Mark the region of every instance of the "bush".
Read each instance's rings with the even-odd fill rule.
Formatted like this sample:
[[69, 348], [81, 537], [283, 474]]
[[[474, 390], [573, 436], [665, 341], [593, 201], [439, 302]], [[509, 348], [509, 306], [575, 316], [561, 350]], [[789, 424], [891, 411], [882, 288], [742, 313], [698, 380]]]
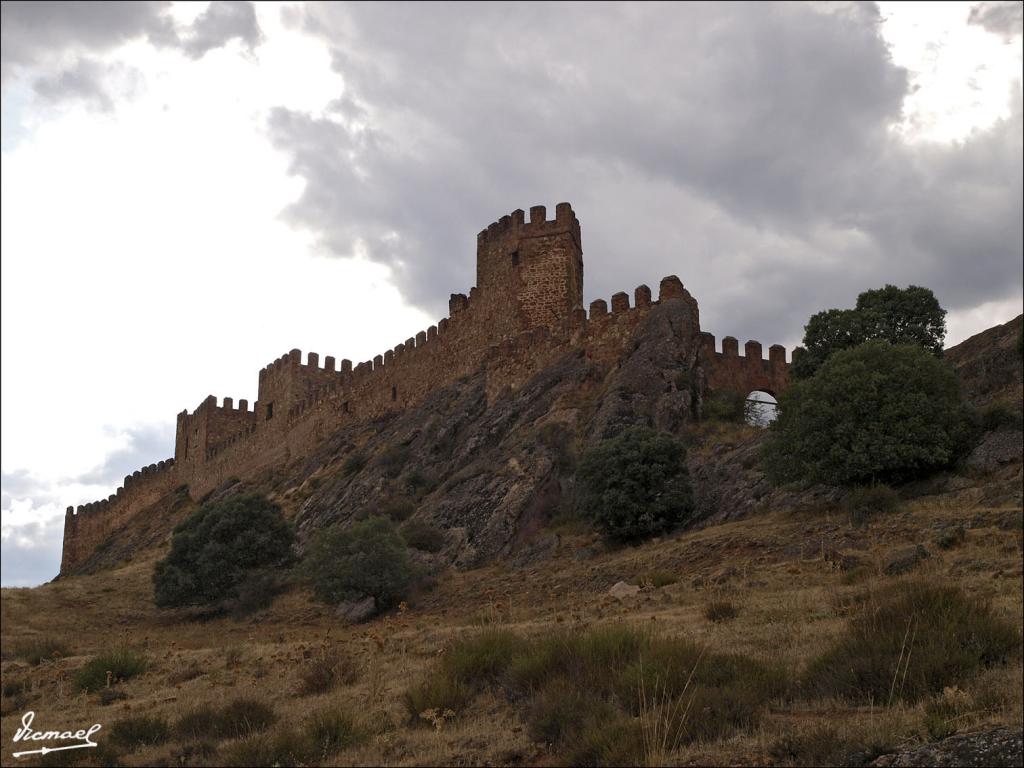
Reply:
[[445, 535], [443, 531], [435, 526], [421, 520], [410, 520], [401, 527], [401, 535], [407, 545], [415, 549], [435, 554], [445, 547]]
[[94, 692], [143, 673], [147, 667], [147, 661], [144, 655], [127, 648], [119, 648], [93, 658], [75, 673], [74, 683], [77, 690]]
[[742, 393], [729, 390], [719, 390], [713, 392], [703, 400], [701, 413], [705, 418], [714, 420], [738, 423], [744, 423], [746, 408], [746, 398]]
[[358, 671], [350, 658], [337, 651], [324, 649], [312, 657], [300, 674], [300, 694], [305, 695], [323, 694], [340, 684], [351, 684], [358, 677]]
[[695, 507], [685, 462], [685, 448], [677, 438], [643, 427], [634, 427], [586, 451], [581, 459], [578, 475], [580, 485], [579, 504], [585, 516], [589, 517], [606, 536], [617, 541], [634, 541], [667, 532], [686, 520]]
[[1010, 403], [1005, 401], [995, 401], [985, 406], [980, 410], [979, 419], [982, 429], [987, 432], [992, 431], [1004, 426], [1021, 429], [1024, 421], [1021, 410]]
[[288, 565], [292, 560], [293, 533], [278, 506], [259, 496], [251, 495], [205, 505], [176, 528], [172, 537], [170, 553], [156, 565], [153, 578], [155, 603], [161, 608], [189, 605], [206, 605], [237, 600], [239, 588], [255, 571]]
[[395, 479], [400, 475], [408, 460], [410, 452], [408, 446], [398, 445], [390, 445], [379, 453], [376, 459], [376, 464], [381, 470], [385, 476], [391, 479]]
[[709, 602], [705, 607], [704, 614], [707, 620], [716, 623], [733, 619], [739, 614], [738, 610], [732, 602], [725, 600], [717, 600]]
[[14, 656], [34, 666], [45, 660], [52, 660], [70, 655], [70, 647], [62, 640], [52, 637], [41, 637], [20, 642], [15, 645], [13, 652]]
[[833, 355], [811, 379], [794, 383], [780, 397], [779, 417], [773, 422], [763, 455], [767, 468], [776, 481], [802, 480], [807, 482], [846, 485], [902, 482], [951, 465], [968, 449], [972, 438], [967, 412], [960, 400], [958, 380], [951, 367], [919, 347], [893, 345], [876, 340]]
[[318, 757], [325, 757], [365, 741], [368, 735], [365, 729], [360, 725], [352, 712], [342, 707], [335, 707], [314, 713], [305, 723], [305, 733], [314, 746]]
[[557, 474], [564, 476], [572, 473], [576, 463], [576, 458], [573, 445], [574, 439], [573, 434], [568, 426], [559, 422], [548, 422], [537, 431], [537, 443], [547, 449]]
[[785, 691], [786, 680], [781, 668], [735, 654], [713, 653], [691, 642], [624, 625], [613, 625], [582, 632], [558, 631], [528, 639], [506, 630], [489, 629], [456, 642], [439, 660], [437, 668], [406, 694], [405, 703], [413, 721], [428, 710], [466, 713], [476, 692], [494, 687], [525, 707], [525, 717], [531, 737], [552, 744], [569, 764], [649, 764], [661, 755], [651, 755], [652, 746], [713, 740], [756, 724], [769, 701]]
[[1019, 656], [1021, 637], [1011, 624], [995, 616], [987, 605], [967, 596], [957, 588], [916, 582], [895, 585], [880, 595], [871, 597], [849, 622], [845, 632], [832, 647], [811, 663], [806, 676], [808, 690], [819, 695], [836, 696], [855, 701], [891, 704], [897, 701], [914, 702], [956, 684], [982, 668]]
[[256, 734], [240, 740], [227, 748], [224, 754], [224, 765], [248, 768], [275, 768], [279, 766], [307, 765], [311, 759], [315, 758], [315, 745], [295, 729], [285, 729], [273, 734]]
[[183, 715], [176, 723], [174, 729], [175, 735], [181, 740], [200, 740], [208, 738], [241, 738], [266, 730], [277, 720], [276, 715], [271, 707], [255, 699], [237, 698], [220, 709], [209, 705], [202, 705]]
[[900, 506], [900, 495], [889, 486], [881, 484], [867, 486], [857, 487], [850, 490], [843, 496], [841, 504], [843, 510], [849, 517], [852, 524], [857, 525], [862, 525], [872, 516], [879, 514], [889, 514], [895, 511]]
[[160, 744], [170, 739], [170, 727], [165, 718], [141, 715], [119, 721], [112, 726], [109, 737], [115, 744], [130, 750]]
[[356, 451], [347, 457], [342, 466], [342, 474], [347, 477], [355, 474], [362, 470], [367, 465], [367, 456], [361, 451]]
[[392, 607], [402, 600], [413, 586], [418, 574], [409, 557], [405, 543], [390, 520], [376, 517], [355, 524], [346, 529], [336, 526], [322, 531], [312, 543], [304, 565], [305, 573], [312, 583], [315, 597], [324, 602], [331, 604], [373, 596], [381, 610]]

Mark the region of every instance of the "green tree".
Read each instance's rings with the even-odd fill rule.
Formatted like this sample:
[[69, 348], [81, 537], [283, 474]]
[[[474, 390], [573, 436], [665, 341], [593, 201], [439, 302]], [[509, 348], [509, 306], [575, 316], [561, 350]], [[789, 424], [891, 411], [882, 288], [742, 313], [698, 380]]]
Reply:
[[174, 529], [169, 555], [156, 564], [153, 578], [155, 603], [160, 608], [188, 605], [208, 605], [236, 599], [241, 585], [261, 570], [285, 566], [293, 561], [294, 534], [278, 506], [259, 495], [247, 495], [205, 505]]
[[773, 423], [765, 451], [766, 466], [778, 481], [800, 480], [838, 485], [905, 481], [950, 465], [968, 448], [973, 431], [967, 410], [961, 401], [958, 381], [952, 369], [918, 345], [896, 346], [877, 340], [833, 354], [811, 379], [795, 382], [781, 395], [778, 419]]
[[809, 379], [831, 355], [845, 349], [850, 349], [868, 340], [885, 340], [894, 345], [907, 344], [917, 345], [937, 355], [941, 355], [945, 336], [945, 313], [930, 289], [912, 285], [903, 290], [891, 284], [881, 288], [863, 292], [858, 297], [855, 309], [831, 309], [816, 313], [807, 322], [802, 346], [795, 352], [791, 371], [795, 379]]
[[817, 313], [810, 318], [806, 326], [803, 344], [799, 353], [795, 353], [791, 371], [795, 378], [803, 379], [811, 377], [829, 357], [836, 352], [854, 347], [864, 342], [868, 338], [862, 314], [856, 310], [829, 309]]
[[861, 315], [866, 338], [886, 340], [894, 345], [909, 344], [920, 346], [941, 357], [946, 332], [945, 321], [946, 313], [930, 289], [912, 285], [904, 289], [888, 284], [883, 288], [866, 291], [857, 296], [856, 311]]
[[336, 526], [323, 530], [313, 541], [303, 565], [304, 571], [312, 583], [315, 597], [326, 603], [333, 604], [373, 596], [379, 609], [386, 609], [398, 604], [408, 593], [419, 575], [409, 556], [407, 546], [392, 522], [384, 517], [373, 517], [346, 528]]
[[603, 441], [583, 454], [577, 475], [580, 486], [579, 504], [582, 511], [609, 538], [620, 541], [633, 541], [664, 533], [687, 519], [694, 509], [693, 497], [685, 462], [685, 448], [677, 438], [645, 427], [633, 427], [610, 439]]

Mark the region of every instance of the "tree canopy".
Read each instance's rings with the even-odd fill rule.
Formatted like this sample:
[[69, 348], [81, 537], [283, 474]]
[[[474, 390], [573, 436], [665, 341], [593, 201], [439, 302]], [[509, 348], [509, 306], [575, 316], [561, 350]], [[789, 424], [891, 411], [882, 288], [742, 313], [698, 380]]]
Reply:
[[909, 344], [919, 346], [936, 355], [941, 355], [945, 334], [945, 312], [930, 289], [912, 285], [902, 289], [890, 284], [882, 288], [865, 291], [859, 295], [854, 309], [831, 309], [816, 313], [807, 322], [802, 346], [794, 356], [792, 371], [794, 378], [805, 379], [813, 375], [830, 356], [842, 350], [852, 348], [869, 340], [883, 340], [895, 345]]
[[765, 454], [768, 470], [779, 480], [801, 480], [838, 485], [904, 481], [950, 465], [968, 448], [972, 432], [971, 422], [961, 398], [955, 371], [919, 345], [893, 345], [883, 340], [874, 340], [829, 356], [812, 378], [793, 383], [780, 397], [779, 416], [772, 426]]
[[160, 608], [188, 605], [208, 605], [235, 598], [239, 587], [255, 571], [288, 565], [293, 558], [294, 533], [285, 519], [279, 506], [256, 494], [204, 505], [174, 529], [169, 555], [156, 564], [153, 578], [155, 603]]
[[579, 503], [584, 515], [590, 518], [611, 539], [622, 541], [637, 540], [666, 532], [685, 520], [693, 512], [694, 504], [688, 473], [685, 464], [685, 448], [676, 437], [644, 427], [633, 427], [610, 439], [603, 441], [583, 454], [577, 475], [580, 485]]

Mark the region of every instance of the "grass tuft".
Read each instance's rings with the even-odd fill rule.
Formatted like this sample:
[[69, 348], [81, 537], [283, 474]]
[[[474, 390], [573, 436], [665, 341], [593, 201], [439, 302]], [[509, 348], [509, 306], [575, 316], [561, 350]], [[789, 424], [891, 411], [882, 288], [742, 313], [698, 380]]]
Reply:
[[143, 654], [127, 648], [119, 648], [92, 658], [74, 674], [74, 683], [76, 690], [94, 692], [141, 674], [146, 670], [148, 663]]

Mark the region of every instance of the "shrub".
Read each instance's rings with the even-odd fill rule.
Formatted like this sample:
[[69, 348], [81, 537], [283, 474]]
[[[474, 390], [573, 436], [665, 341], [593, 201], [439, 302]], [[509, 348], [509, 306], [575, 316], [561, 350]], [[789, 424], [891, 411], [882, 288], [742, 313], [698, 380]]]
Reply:
[[780, 397], [779, 417], [773, 422], [763, 455], [768, 469], [777, 481], [799, 480], [837, 485], [851, 485], [906, 481], [952, 464], [970, 446], [970, 424], [960, 399], [958, 380], [952, 369], [933, 355], [913, 345], [896, 347], [876, 340], [832, 355], [813, 378], [792, 384]]
[[404, 521], [413, 515], [417, 509], [416, 503], [411, 499], [405, 496], [396, 496], [383, 499], [359, 509], [356, 519], [363, 520], [378, 516], [387, 518], [397, 523]]
[[92, 658], [74, 674], [74, 683], [77, 690], [93, 692], [143, 673], [148, 665], [144, 655], [128, 648], [119, 648]]
[[271, 707], [255, 699], [238, 698], [220, 708], [209, 705], [201, 705], [184, 714], [176, 723], [174, 729], [175, 735], [182, 740], [200, 740], [208, 738], [240, 738], [264, 731], [276, 722], [276, 715]]
[[974, 707], [974, 703], [970, 695], [958, 688], [946, 687], [940, 695], [934, 696], [926, 702], [924, 709], [924, 725], [929, 737], [935, 740], [939, 740], [952, 735], [958, 730], [957, 726]]
[[852, 524], [859, 525], [864, 523], [872, 516], [880, 514], [890, 514], [898, 509], [900, 502], [899, 494], [887, 485], [880, 484], [856, 487], [846, 492], [843, 497], [841, 503], [842, 509], [849, 517]]
[[980, 425], [985, 432], [992, 431], [1004, 426], [1021, 429], [1024, 419], [1021, 410], [1010, 403], [1005, 401], [995, 401], [985, 406], [980, 410], [979, 417]]
[[142, 715], [119, 721], [111, 727], [109, 737], [115, 744], [130, 750], [160, 744], [168, 740], [170, 736], [170, 727], [165, 718]]
[[395, 479], [400, 475], [408, 460], [410, 451], [408, 447], [403, 445], [390, 445], [379, 453], [376, 459], [376, 464], [387, 478]]
[[551, 457], [554, 468], [559, 475], [568, 475], [573, 471], [576, 461], [573, 445], [573, 434], [568, 426], [559, 422], [547, 422], [537, 432], [537, 443], [545, 448]]
[[617, 541], [634, 541], [666, 532], [686, 520], [693, 511], [694, 503], [688, 475], [685, 465], [685, 448], [677, 438], [643, 427], [634, 427], [586, 451], [582, 457], [578, 473], [580, 485], [579, 503], [584, 515], [590, 518], [605, 535]]
[[701, 413], [706, 418], [721, 421], [740, 423], [744, 421], [746, 410], [746, 397], [742, 393], [729, 390], [719, 390], [713, 392], [703, 400]]
[[806, 678], [810, 691], [822, 695], [831, 695], [858, 701], [890, 704], [900, 700], [912, 703], [961, 681], [979, 669], [1020, 655], [1021, 637], [1012, 625], [994, 615], [988, 605], [968, 597], [957, 588], [917, 582], [909, 582], [893, 586], [879, 595], [871, 596], [848, 624], [845, 633], [809, 667]]
[[347, 457], [342, 466], [342, 474], [345, 476], [350, 476], [355, 474], [362, 470], [367, 464], [367, 456], [361, 451], [356, 451]]
[[64, 641], [57, 638], [46, 636], [48, 637], [35, 638], [23, 641], [16, 644], [13, 651], [14, 656], [34, 666], [45, 660], [52, 660], [70, 655], [70, 648]]
[[441, 551], [445, 545], [445, 534], [441, 529], [422, 520], [410, 520], [401, 527], [401, 534], [407, 545], [415, 549], [427, 552], [434, 553]]
[[366, 731], [358, 722], [353, 713], [346, 708], [340, 706], [319, 711], [313, 714], [305, 723], [305, 732], [308, 738], [315, 747], [317, 756], [325, 757], [365, 741], [368, 735]]
[[733, 619], [738, 615], [738, 610], [734, 604], [727, 600], [715, 600], [710, 602], [705, 606], [704, 615], [707, 620], [716, 623]]
[[2, 687], [2, 695], [6, 698], [12, 698], [28, 692], [31, 688], [31, 682], [29, 678], [24, 677], [22, 678], [13, 678], [4, 681]]
[[373, 596], [379, 608], [384, 609], [394, 606], [406, 596], [416, 580], [417, 572], [410, 559], [404, 542], [391, 521], [379, 516], [355, 524], [346, 529], [336, 526], [322, 531], [312, 543], [304, 567], [317, 599], [331, 604]]
[[428, 493], [434, 489], [437, 484], [435, 479], [427, 474], [419, 470], [413, 469], [404, 476], [404, 483], [406, 491], [411, 494], [418, 497]]
[[228, 747], [224, 755], [224, 764], [228, 766], [236, 766], [248, 768], [275, 768], [279, 766], [306, 765], [315, 755], [315, 746], [311, 741], [294, 729], [285, 729], [273, 734], [260, 734], [252, 735], [237, 742]]
[[643, 575], [640, 580], [642, 584], [655, 588], [660, 588], [677, 583], [678, 577], [673, 572], [662, 570], [656, 570]]
[[532, 737], [552, 744], [569, 764], [635, 764], [657, 762], [651, 755], [659, 749], [700, 740], [712, 740], [757, 723], [768, 701], [785, 691], [786, 678], [779, 667], [739, 655], [710, 652], [694, 643], [623, 625], [611, 625], [582, 632], [556, 631], [528, 639], [510, 631], [489, 629], [458, 641], [439, 659], [437, 667], [407, 693], [404, 701], [414, 721], [422, 712], [451, 710], [458, 715], [467, 711], [472, 697], [484, 688], [496, 688], [524, 706], [526, 723]]
[[325, 649], [313, 656], [300, 674], [300, 694], [305, 695], [313, 695], [326, 693], [339, 684], [351, 684], [358, 677], [358, 670], [349, 657], [337, 651]]
[[174, 530], [170, 553], [156, 565], [153, 578], [155, 603], [160, 608], [188, 605], [207, 605], [237, 599], [239, 587], [255, 571], [287, 565], [291, 562], [294, 536], [279, 507], [260, 496], [249, 495], [203, 506]]

